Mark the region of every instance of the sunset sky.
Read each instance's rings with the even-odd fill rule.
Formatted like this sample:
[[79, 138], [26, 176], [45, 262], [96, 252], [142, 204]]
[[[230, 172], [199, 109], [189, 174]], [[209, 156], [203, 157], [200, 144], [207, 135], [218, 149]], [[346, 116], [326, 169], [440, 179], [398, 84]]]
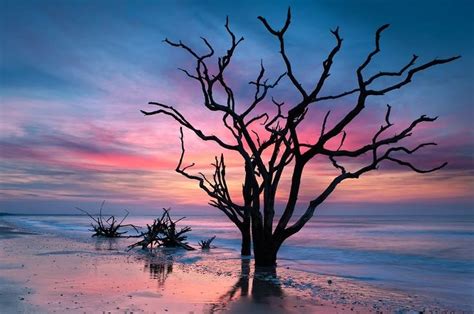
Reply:
[[[262, 58], [271, 81], [284, 71], [276, 41], [256, 18], [261, 14], [279, 29], [283, 24], [287, 7], [291, 5], [293, 18], [286, 40], [296, 75], [308, 89], [319, 76], [322, 61], [335, 43], [329, 31], [338, 25], [344, 41], [341, 53], [337, 56], [324, 95], [356, 88], [355, 70], [373, 48], [375, 29], [388, 22], [392, 26], [383, 34], [381, 52], [366, 73], [399, 69], [415, 54], [420, 55], [419, 64], [433, 59], [461, 55], [462, 59], [423, 72], [407, 87], [382, 97], [370, 98], [363, 114], [348, 131], [347, 148], [367, 143], [383, 122], [386, 104], [391, 104], [395, 126], [402, 128], [422, 114], [440, 117], [436, 122], [420, 128], [406, 144], [411, 147], [418, 141], [435, 141], [440, 145], [420, 152], [415, 160], [422, 169], [448, 161], [447, 167], [435, 173], [420, 175], [390, 163], [362, 178], [343, 183], [320, 210], [325, 213], [460, 213], [472, 210], [474, 184], [473, 157], [474, 7], [472, 1], [349, 1], [244, 1], [237, 5], [230, 1], [0, 1], [0, 211], [26, 213], [75, 213], [74, 206], [96, 208], [105, 199], [110, 210], [126, 208], [136, 213], [153, 213], [162, 207], [172, 207], [191, 212], [215, 211], [206, 205], [208, 198], [194, 183], [174, 172], [180, 154], [179, 129], [175, 122], [162, 116], [143, 117], [139, 109], [151, 110], [148, 101], [159, 101], [177, 107], [204, 130], [219, 132], [219, 118], [203, 109], [198, 85], [188, 80], [177, 67], [191, 68], [192, 60], [185, 53], [162, 43], [162, 39], [182, 40], [200, 51], [205, 51], [199, 36], [207, 37], [220, 55], [224, 53], [229, 41], [224, 28], [226, 14], [235, 35], [246, 38], [237, 50], [229, 78], [242, 109], [254, 92], [248, 82], [255, 79]], [[315, 159], [306, 170], [300, 201], [302, 208], [336, 172], [327, 159]], [[200, 142], [190, 133], [185, 133], [186, 163], [196, 162], [195, 172], [210, 170], [208, 166], [221, 151], [215, 146]], [[309, 135], [320, 130], [320, 119], [328, 108], [334, 111], [334, 118], [352, 106], [354, 100], [350, 98], [313, 108], [308, 117], [314, 124], [306, 124], [302, 132]], [[230, 179], [236, 193], [240, 187], [241, 161], [233, 155], [227, 155]], [[297, 98], [286, 79], [271, 95], [292, 105]], [[288, 181], [284, 178], [278, 200], [284, 202]]]

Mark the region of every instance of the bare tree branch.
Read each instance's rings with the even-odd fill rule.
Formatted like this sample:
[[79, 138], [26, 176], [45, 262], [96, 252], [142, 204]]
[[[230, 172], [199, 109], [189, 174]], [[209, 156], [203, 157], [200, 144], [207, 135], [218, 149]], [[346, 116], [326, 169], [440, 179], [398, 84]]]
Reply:
[[427, 69], [434, 66], [451, 62], [455, 60], [460, 58], [460, 56], [456, 56], [451, 58], [441, 59], [435, 59], [420, 66], [414, 68], [408, 71], [406, 78], [402, 81], [398, 83], [382, 89], [380, 90], [368, 90], [368, 95], [383, 95], [388, 92], [398, 89], [410, 83], [415, 74], [419, 72]]
[[418, 57], [417, 55], [413, 55], [412, 58], [408, 64], [407, 64], [401, 69], [397, 72], [380, 72], [376, 74], [371, 77], [366, 81], [365, 81], [364, 85], [367, 86], [369, 85], [377, 79], [381, 77], [388, 76], [400, 76], [409, 68], [413, 65]]
[[294, 75], [293, 72], [291, 63], [286, 53], [284, 39], [284, 35], [288, 28], [291, 22], [291, 12], [290, 8], [288, 8], [286, 20], [284, 25], [282, 29], [278, 31], [271, 27], [267, 21], [264, 17], [260, 16], [258, 18], [264, 25], [265, 27], [270, 33], [278, 38], [280, 45], [280, 53], [284, 61], [287, 70], [287, 74], [290, 80], [305, 100], [308, 96], [306, 92], [301, 85]]
[[196, 128], [177, 110], [171, 106], [170, 106], [155, 102], [149, 102], [149, 104], [157, 106], [163, 109], [158, 110], [149, 112], [142, 110], [141, 111], [144, 115], [148, 115], [163, 114], [170, 116], [176, 120], [179, 124], [194, 132], [198, 137], [205, 141], [211, 141], [215, 142], [224, 148], [231, 150], [238, 150], [238, 145], [233, 145], [226, 143], [216, 136], [214, 135], [205, 135], [201, 130]]
[[412, 135], [412, 131], [416, 128], [415, 127], [421, 123], [428, 122], [433, 122], [437, 120], [437, 117], [432, 118], [422, 115], [421, 117], [415, 120], [406, 128], [399, 133], [391, 137], [371, 143], [355, 150], [350, 151], [346, 150], [331, 151], [324, 148], [319, 152], [324, 155], [342, 156], [349, 157], [355, 157], [360, 156], [365, 153], [376, 149], [381, 146], [386, 145], [393, 144], [398, 142], [403, 139]]
[[229, 208], [233, 215], [236, 215], [235, 211], [244, 211], [243, 206], [235, 204], [230, 198], [226, 181], [225, 180], [225, 167], [222, 156], [221, 163], [217, 162], [213, 164], [215, 168], [214, 182], [209, 181], [204, 174], [200, 173], [200, 176], [189, 174], [186, 170], [194, 166], [194, 163], [187, 166], [183, 167], [183, 163], [185, 152], [184, 142], [184, 138], [182, 128], [180, 128], [181, 154], [175, 171], [188, 178], [193, 180], [198, 181], [200, 188], [207, 193], [210, 197], [215, 199], [224, 204]]
[[362, 74], [362, 72], [371, 61], [374, 56], [378, 53], [380, 52], [380, 39], [382, 32], [390, 26], [389, 24], [385, 24], [377, 29], [375, 36], [375, 49], [371, 52], [368, 55], [366, 59], [359, 67], [356, 71], [360, 90], [365, 90], [365, 86], [364, 81]]

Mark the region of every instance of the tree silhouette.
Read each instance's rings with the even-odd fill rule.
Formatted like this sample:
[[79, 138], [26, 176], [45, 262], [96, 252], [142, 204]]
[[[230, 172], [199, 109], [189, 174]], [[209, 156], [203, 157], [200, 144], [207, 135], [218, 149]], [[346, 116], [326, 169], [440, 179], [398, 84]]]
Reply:
[[[304, 88], [293, 71], [292, 64], [285, 47], [285, 34], [291, 23], [291, 12], [288, 8], [286, 20], [281, 30], [274, 29], [263, 16], [258, 17], [268, 32], [278, 40], [279, 49], [286, 71], [272, 81], [264, 79], [265, 69], [262, 62], [257, 78], [250, 83], [255, 89], [253, 101], [241, 110], [236, 110], [234, 93], [225, 79], [225, 73], [239, 44], [243, 41], [243, 37], [238, 40], [231, 30], [227, 17], [225, 28], [230, 37], [230, 46], [226, 53], [217, 59], [217, 69], [212, 72], [210, 62], [215, 50], [206, 38], [202, 39], [209, 52], [201, 55], [181, 41], [163, 40], [169, 45], [185, 50], [195, 61], [196, 66], [193, 72], [180, 68], [189, 78], [198, 82], [203, 98], [203, 105], [210, 111], [222, 114], [222, 124], [232, 135], [231, 142], [197, 128], [177, 109], [169, 105], [157, 102], [148, 103], [159, 108], [154, 111], [141, 111], [146, 115], [164, 114], [171, 117], [181, 125], [180, 134], [182, 152], [176, 170], [180, 174], [199, 183], [200, 188], [211, 198], [210, 204], [225, 213], [242, 233], [242, 254], [250, 255], [250, 238], [252, 242], [256, 266], [276, 266], [277, 252], [284, 241], [297, 232], [310, 220], [318, 206], [325, 201], [340, 183], [348, 179], [355, 179], [368, 172], [377, 169], [382, 162], [393, 162], [419, 173], [428, 173], [444, 167], [447, 163], [428, 169], [420, 169], [402, 155], [410, 155], [427, 146], [437, 145], [432, 142], [424, 142], [413, 148], [395, 145], [410, 136], [418, 125], [435, 121], [436, 117], [421, 116], [395, 135], [388, 136], [386, 131], [393, 126], [391, 119], [391, 106], [387, 105], [384, 123], [367, 144], [354, 149], [344, 149], [347, 128], [364, 109], [368, 98], [383, 95], [401, 88], [410, 83], [415, 75], [431, 67], [457, 60], [459, 56], [443, 59], [435, 59], [415, 67], [418, 56], [414, 55], [398, 72], [381, 71], [371, 76], [364, 75], [364, 71], [379, 52], [381, 35], [390, 25], [383, 25], [375, 32], [375, 46], [356, 70], [357, 85], [352, 89], [331, 95], [321, 94], [329, 75], [335, 57], [341, 49], [343, 40], [337, 28], [331, 31], [336, 43], [323, 62], [322, 72], [311, 89]], [[202, 140], [216, 143], [225, 150], [238, 153], [243, 161], [244, 180], [242, 190], [243, 202], [239, 203], [232, 198], [226, 180], [226, 167], [223, 155], [215, 157], [213, 177], [206, 177], [203, 173], [193, 174], [189, 170], [195, 163], [185, 166], [183, 161], [185, 153], [182, 127], [189, 130]], [[290, 223], [295, 211], [303, 173], [306, 165], [317, 156], [326, 157], [339, 173], [322, 191], [309, 201], [303, 214]], [[311, 144], [301, 140], [301, 124], [307, 116], [308, 108], [320, 102], [340, 99], [350, 95], [356, 99], [355, 104], [330, 128], [327, 122], [330, 115], [328, 111], [317, 128], [319, 135]], [[287, 78], [299, 95], [299, 99], [287, 110], [283, 109], [284, 103], [271, 99], [276, 113], [258, 113], [257, 107], [267, 101], [269, 91], [275, 88], [283, 78]], [[284, 170], [291, 174], [289, 194], [281, 216], [274, 227], [275, 199]], [[359, 168], [350, 171], [340, 158], [349, 160], [370, 154], [370, 159]], [[217, 100], [218, 89], [225, 92], [225, 104]], [[328, 148], [328, 142], [341, 139], [337, 149]], [[387, 84], [387, 77], [397, 81]], [[375, 81], [379, 87], [385, 83], [385, 87], [373, 88]]]

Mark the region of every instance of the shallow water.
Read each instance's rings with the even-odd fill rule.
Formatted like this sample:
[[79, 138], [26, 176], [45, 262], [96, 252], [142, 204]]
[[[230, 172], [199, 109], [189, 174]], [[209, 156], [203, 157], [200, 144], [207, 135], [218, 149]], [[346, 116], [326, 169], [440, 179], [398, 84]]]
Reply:
[[[314, 218], [301, 232], [285, 242], [279, 253], [279, 265], [303, 271], [346, 277], [397, 290], [414, 293], [473, 308], [474, 298], [474, 216], [320, 216]], [[89, 238], [90, 234], [88, 230], [89, 220], [83, 216], [54, 216], [38, 215], [36, 216], [5, 216], [6, 220], [19, 225], [29, 230], [38, 229], [45, 233], [58, 234], [80, 240]], [[181, 223], [193, 227], [189, 239], [190, 244], [196, 245], [198, 240], [217, 235], [214, 245], [231, 250], [239, 251], [239, 232], [223, 216], [189, 216]], [[136, 216], [128, 218], [127, 222], [142, 226], [152, 222], [153, 216]], [[177, 210], [173, 215], [180, 216]]]

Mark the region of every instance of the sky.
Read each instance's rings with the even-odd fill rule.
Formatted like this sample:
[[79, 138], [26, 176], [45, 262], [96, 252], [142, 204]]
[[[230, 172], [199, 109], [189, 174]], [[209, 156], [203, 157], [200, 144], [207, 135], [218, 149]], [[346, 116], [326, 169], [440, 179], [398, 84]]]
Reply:
[[[286, 35], [287, 49], [297, 77], [309, 88], [319, 76], [322, 61], [335, 43], [329, 30], [339, 26], [343, 47], [336, 59], [324, 93], [329, 94], [354, 88], [356, 83], [355, 70], [373, 48], [375, 29], [388, 22], [391, 26], [382, 36], [381, 52], [367, 70], [368, 74], [384, 70], [398, 70], [416, 53], [422, 63], [437, 57], [463, 56], [458, 61], [421, 72], [408, 87], [383, 96], [369, 99], [366, 110], [348, 131], [347, 146], [352, 147], [366, 143], [383, 122], [386, 103], [392, 106], [392, 120], [400, 129], [423, 114], [440, 117], [436, 122], [420, 128], [407, 142], [408, 147], [420, 141], [435, 141], [439, 146], [422, 151], [415, 160], [422, 169], [448, 161], [448, 166], [438, 172], [421, 175], [391, 164], [382, 165], [380, 169], [361, 178], [343, 183], [318, 211], [329, 214], [406, 213], [428, 214], [437, 213], [457, 214], [471, 211], [473, 204], [473, 138], [474, 18], [472, 1], [245, 1], [237, 3], [232, 1], [20, 1], [0, 0], [0, 211], [15, 213], [53, 213], [76, 214], [75, 206], [94, 209], [105, 199], [110, 212], [126, 208], [135, 213], [153, 214], [163, 207], [172, 207], [190, 213], [212, 213], [216, 211], [207, 205], [208, 198], [197, 186], [174, 171], [180, 155], [179, 128], [175, 122], [162, 116], [143, 117], [139, 109], [149, 110], [148, 101], [158, 101], [178, 107], [195, 124], [210, 132], [219, 132], [219, 117], [204, 110], [198, 86], [185, 77], [178, 67], [192, 69], [192, 59], [185, 53], [163, 44], [163, 39], [182, 40], [199, 51], [206, 51], [199, 36], [205, 36], [222, 55], [230, 43], [224, 28], [226, 15], [235, 34], [246, 38], [237, 50], [229, 70], [229, 79], [241, 108], [245, 108], [254, 90], [248, 82], [256, 78], [262, 59], [270, 81], [285, 72], [276, 41], [256, 18], [261, 15], [278, 28], [283, 24], [288, 6], [292, 8], [292, 23]], [[306, 169], [298, 207], [303, 208], [336, 173], [327, 159], [317, 158]], [[185, 133], [186, 163], [196, 162], [192, 171], [210, 173], [209, 165], [221, 150], [211, 144], [201, 142], [190, 133]], [[326, 110], [332, 109], [334, 120], [354, 103], [351, 97], [331, 103], [325, 103], [312, 108], [302, 131], [308, 136], [320, 130], [320, 121]], [[234, 193], [238, 194], [241, 184], [241, 161], [229, 153], [227, 159], [229, 178]], [[271, 95], [291, 105], [298, 98], [285, 78]], [[278, 198], [277, 210], [283, 204], [288, 188], [289, 175], [285, 175]]]

